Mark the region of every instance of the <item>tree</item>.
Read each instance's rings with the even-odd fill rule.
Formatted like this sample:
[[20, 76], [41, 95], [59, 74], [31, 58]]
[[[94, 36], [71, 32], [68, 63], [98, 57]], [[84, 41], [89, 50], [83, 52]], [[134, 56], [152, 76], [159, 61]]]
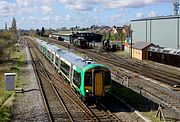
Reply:
[[36, 37], [37, 31], [33, 30], [35, 29], [30, 29], [29, 32], [29, 36], [34, 37]]
[[37, 36], [40, 35], [39, 29], [36, 29], [36, 34]]
[[15, 43], [17, 39], [16, 40], [16, 36], [13, 32], [7, 31], [3, 32], [0, 32], [0, 58], [1, 56], [0, 60], [2, 60], [5, 56], [5, 54], [9, 51], [7, 51], [9, 47], [11, 47], [14, 43], [15, 45]]
[[44, 27], [42, 27], [41, 34], [42, 38], [44, 35], [45, 31]]

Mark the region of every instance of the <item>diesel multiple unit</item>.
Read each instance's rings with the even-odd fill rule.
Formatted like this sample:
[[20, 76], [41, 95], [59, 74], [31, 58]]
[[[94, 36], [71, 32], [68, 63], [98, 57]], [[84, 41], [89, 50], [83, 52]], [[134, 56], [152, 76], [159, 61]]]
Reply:
[[37, 39], [36, 40], [37, 44], [40, 52], [55, 66], [58, 71], [58, 72], [62, 74], [68, 82], [77, 92], [83, 99], [83, 100], [88, 97], [95, 97], [97, 98], [102, 97], [106, 95], [106, 93], [110, 92], [111, 84], [111, 74], [109, 68], [101, 64], [99, 64], [88, 58], [83, 58], [75, 54], [62, 49], [54, 45], [48, 43], [44, 41]]

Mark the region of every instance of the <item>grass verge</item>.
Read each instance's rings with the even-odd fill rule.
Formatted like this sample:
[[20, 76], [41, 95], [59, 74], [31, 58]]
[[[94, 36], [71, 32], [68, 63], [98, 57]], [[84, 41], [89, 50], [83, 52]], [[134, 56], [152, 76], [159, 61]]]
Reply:
[[[4, 65], [0, 66], [0, 76], [1, 74], [0, 81], [1, 81], [0, 84], [0, 122], [10, 122], [12, 114], [10, 108], [14, 99], [15, 93], [15, 91], [6, 91], [5, 88], [4, 76], [3, 76], [5, 72], [11, 72], [16, 73], [15, 86], [17, 87], [21, 87], [23, 85], [23, 81], [19, 75], [19, 74], [23, 73], [22, 72], [21, 68], [25, 65], [25, 55], [22, 53], [20, 51], [18, 47], [14, 47], [16, 48], [10, 49], [12, 50], [11, 54], [11, 58], [8, 62], [7, 60], [1, 63]], [[11, 65], [11, 66], [9, 65], [10, 63]]]

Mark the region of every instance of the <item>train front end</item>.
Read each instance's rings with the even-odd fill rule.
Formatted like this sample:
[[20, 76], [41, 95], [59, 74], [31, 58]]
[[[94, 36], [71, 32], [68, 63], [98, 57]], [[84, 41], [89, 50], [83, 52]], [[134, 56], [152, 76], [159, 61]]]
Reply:
[[90, 65], [85, 68], [84, 75], [84, 89], [85, 97], [102, 97], [106, 95], [106, 94], [110, 92], [111, 86], [111, 74], [109, 68], [106, 67], [100, 64], [92, 64]]

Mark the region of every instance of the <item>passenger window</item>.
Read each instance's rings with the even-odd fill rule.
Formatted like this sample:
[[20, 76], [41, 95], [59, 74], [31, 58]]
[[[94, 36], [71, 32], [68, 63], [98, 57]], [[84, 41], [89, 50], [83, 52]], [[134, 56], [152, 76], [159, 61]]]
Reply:
[[47, 57], [50, 58], [50, 51], [47, 50]]
[[74, 70], [73, 78], [73, 82], [76, 86], [80, 88], [81, 80], [81, 73], [78, 73], [78, 72]]
[[63, 73], [68, 77], [69, 77], [69, 72], [70, 66], [65, 63], [66, 62], [61, 61], [61, 67], [60, 68]]
[[54, 54], [52, 54], [52, 56], [51, 60], [54, 61]]
[[55, 59], [55, 63], [57, 67], [58, 65], [58, 57], [56, 55]]
[[92, 86], [92, 72], [86, 72], [85, 75], [85, 80], [84, 78], [85, 86]]

